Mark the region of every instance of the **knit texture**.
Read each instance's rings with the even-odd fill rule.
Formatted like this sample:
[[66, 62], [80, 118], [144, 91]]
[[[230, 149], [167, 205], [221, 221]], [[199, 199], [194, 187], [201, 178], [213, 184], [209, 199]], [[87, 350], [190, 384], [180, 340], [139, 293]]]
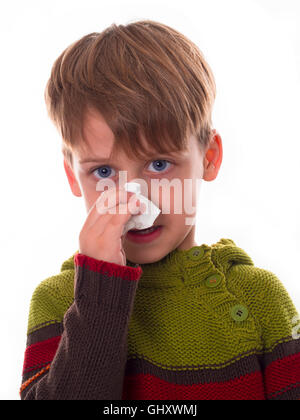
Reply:
[[41, 282], [33, 293], [29, 314], [27, 338], [20, 395], [22, 399], [65, 399], [184, 400], [273, 400], [278, 399], [293, 400], [300, 399], [300, 339], [293, 336], [297, 311], [285, 288], [274, 273], [255, 266], [251, 258], [230, 239], [221, 239], [216, 244], [196, 246], [188, 250], [174, 250], [156, 263], [137, 265], [130, 261], [124, 266], [94, 259], [76, 252], [62, 264], [60, 273]]

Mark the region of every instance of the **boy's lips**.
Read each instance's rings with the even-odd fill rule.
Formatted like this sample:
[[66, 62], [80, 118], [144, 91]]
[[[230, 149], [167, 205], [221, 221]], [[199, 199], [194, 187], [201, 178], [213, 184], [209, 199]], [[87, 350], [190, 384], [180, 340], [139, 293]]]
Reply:
[[[150, 242], [154, 240], [160, 236], [163, 226], [161, 225], [154, 225], [150, 228], [141, 230], [129, 230], [126, 235], [129, 240], [138, 243], [145, 243]], [[152, 229], [154, 226], [154, 230], [150, 231], [148, 232], [150, 233], [142, 233], [140, 232], [145, 232], [149, 229]]]

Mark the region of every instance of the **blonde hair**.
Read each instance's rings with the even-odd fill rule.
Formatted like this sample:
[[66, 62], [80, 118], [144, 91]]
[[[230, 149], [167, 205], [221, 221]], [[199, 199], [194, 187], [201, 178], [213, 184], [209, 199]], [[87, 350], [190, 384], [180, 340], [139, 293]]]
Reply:
[[91, 109], [99, 111], [114, 134], [114, 148], [122, 147], [128, 156], [143, 157], [147, 154], [140, 140], [143, 135], [152, 148], [162, 153], [185, 149], [187, 137], [190, 133], [195, 135], [201, 146], [205, 149], [209, 141], [212, 127], [211, 114], [216, 92], [215, 80], [211, 70], [198, 47], [184, 35], [168, 26], [151, 20], [143, 20], [124, 25], [113, 24], [101, 32], [93, 32], [84, 36], [66, 48], [54, 62], [45, 91], [45, 99], [48, 115], [58, 130], [62, 138], [62, 151], [69, 164], [73, 165], [72, 152], [86, 142], [83, 129], [86, 113]]

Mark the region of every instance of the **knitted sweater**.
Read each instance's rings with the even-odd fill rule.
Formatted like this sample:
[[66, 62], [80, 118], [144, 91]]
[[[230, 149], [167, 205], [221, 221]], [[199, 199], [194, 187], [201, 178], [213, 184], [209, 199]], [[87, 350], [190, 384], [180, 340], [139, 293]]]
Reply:
[[157, 263], [136, 265], [128, 260], [126, 266], [95, 259], [76, 252], [62, 264], [60, 272], [42, 281], [36, 288], [31, 299], [23, 373], [20, 395], [23, 400], [73, 399], [118, 400], [300, 400], [300, 343], [297, 313], [295, 306], [279, 279], [270, 271], [256, 267], [250, 257], [230, 239], [222, 239], [211, 246], [204, 244], [185, 250], [175, 249]]

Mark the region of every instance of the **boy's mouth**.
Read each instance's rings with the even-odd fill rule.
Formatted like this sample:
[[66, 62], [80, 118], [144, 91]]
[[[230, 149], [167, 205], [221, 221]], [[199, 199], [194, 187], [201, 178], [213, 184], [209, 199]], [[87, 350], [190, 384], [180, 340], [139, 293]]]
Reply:
[[131, 239], [136, 242], [149, 242], [153, 240], [159, 236], [163, 226], [161, 225], [155, 225], [151, 227], [146, 229], [142, 229], [136, 230], [138, 229], [132, 229], [127, 232], [128, 238]]
[[150, 233], [155, 230], [158, 226], [154, 226], [154, 224], [152, 227], [144, 229], [131, 229], [130, 232], [139, 233], [143, 234], [146, 233]]

